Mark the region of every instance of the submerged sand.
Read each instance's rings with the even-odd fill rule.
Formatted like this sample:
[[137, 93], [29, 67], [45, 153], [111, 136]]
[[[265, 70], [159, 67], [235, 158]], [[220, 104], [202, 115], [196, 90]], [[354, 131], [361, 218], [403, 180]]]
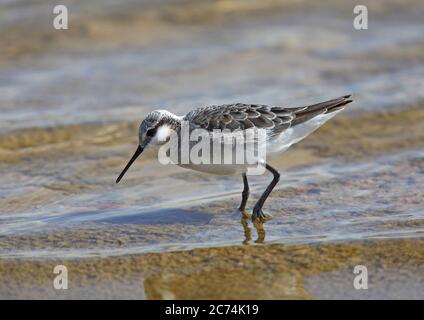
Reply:
[[[31, 260], [0, 260], [0, 297], [4, 299], [78, 299], [118, 298], [123, 299], [281, 299], [343, 298], [367, 299], [371, 298], [412, 299], [422, 299], [424, 295], [424, 270], [421, 265], [424, 258], [424, 244], [422, 239], [381, 240], [309, 245], [294, 245], [272, 244], [249, 246], [236, 246], [209, 248], [175, 252], [145, 254], [106, 258]], [[67, 290], [57, 290], [53, 288], [53, 268], [59, 264], [67, 266], [69, 279]], [[353, 270], [356, 265], [363, 265], [367, 267], [368, 275], [368, 289], [356, 290], [353, 284], [355, 276]]]
[[[121, 1], [119, 6], [101, 1], [66, 1], [72, 12], [69, 31], [55, 31], [51, 26], [53, 1], [24, 1], [2, 4], [0, 67], [0, 176], [0, 298], [79, 299], [116, 298], [171, 299], [225, 299], [402, 298], [423, 299], [424, 169], [424, 120], [422, 19], [424, 8], [421, 1], [365, 1], [370, 13], [370, 29], [360, 31], [352, 29], [352, 10], [357, 1], [326, 1], [318, 4], [287, 0], [251, 1]], [[151, 110], [164, 107], [180, 115], [201, 105], [239, 102], [294, 106], [312, 103], [352, 92], [354, 103], [305, 140], [270, 162], [282, 173], [281, 181], [266, 203], [264, 210], [274, 218], [263, 225], [250, 223], [236, 212], [242, 187], [241, 177], [216, 177], [158, 164], [154, 152], [146, 152], [118, 186], [113, 182], [136, 147], [138, 122]], [[69, 270], [69, 290], [53, 290], [53, 267], [63, 263]], [[369, 290], [355, 290], [353, 284], [355, 265], [368, 267]], [[248, 204], [250, 209], [271, 177], [250, 177], [252, 194]]]
[[[199, 205], [194, 203], [187, 209], [173, 209], [140, 215], [119, 215], [94, 223], [63, 225], [42, 232], [0, 236], [0, 245], [5, 259], [0, 259], [0, 297], [8, 299], [24, 298], [53, 299], [141, 298], [146, 299], [277, 299], [350, 298], [359, 299], [378, 298], [397, 299], [401, 298], [422, 299], [424, 295], [424, 259], [422, 205], [423, 194], [419, 186], [422, 182], [424, 158], [401, 154], [406, 150], [422, 147], [423, 135], [423, 108], [413, 106], [398, 111], [339, 117], [312, 135], [309, 140], [294, 147], [289, 156], [276, 159], [275, 164], [288, 172], [304, 161], [320, 164], [330, 157], [339, 157], [353, 163], [383, 155], [381, 166], [359, 171], [317, 183], [307, 181], [299, 186], [284, 186], [273, 192], [267, 204], [267, 210], [275, 217], [264, 225], [251, 223], [230, 212], [239, 203], [238, 195], [226, 200], [214, 201]], [[69, 290], [59, 292], [53, 288], [53, 267], [59, 264], [65, 265], [69, 272]], [[364, 265], [368, 268], [369, 290], [357, 290], [353, 287], [354, 265]], [[74, 130], [66, 143], [73, 144], [78, 134]], [[346, 240], [349, 234], [363, 238], [368, 240]], [[344, 225], [350, 226], [338, 240], [337, 235], [344, 232]], [[161, 243], [176, 244], [168, 247], [159, 247]], [[387, 160], [387, 154], [394, 154], [394, 160]], [[197, 175], [183, 175], [195, 181]], [[60, 144], [51, 148], [61, 150], [64, 146]], [[38, 153], [35, 145], [29, 152]], [[67, 189], [66, 194], [80, 191]], [[70, 156], [73, 149], [67, 148]], [[386, 239], [395, 237], [404, 239]]]

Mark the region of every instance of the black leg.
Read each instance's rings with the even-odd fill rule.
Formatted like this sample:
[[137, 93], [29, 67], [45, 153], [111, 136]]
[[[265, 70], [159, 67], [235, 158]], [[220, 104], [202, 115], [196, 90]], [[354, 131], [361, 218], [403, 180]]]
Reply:
[[243, 173], [243, 178], [244, 188], [242, 192], [242, 200], [240, 205], [239, 210], [243, 212], [245, 209], [246, 205], [250, 192], [250, 191], [247, 178], [246, 173]]
[[280, 179], [280, 175], [277, 170], [267, 164], [266, 165], [266, 169], [270, 171], [273, 175], [273, 179], [259, 199], [255, 205], [253, 211], [252, 217], [252, 221], [259, 219], [260, 221], [264, 221], [266, 217], [265, 216], [262, 211], [262, 206], [263, 208], [264, 203], [271, 192]]

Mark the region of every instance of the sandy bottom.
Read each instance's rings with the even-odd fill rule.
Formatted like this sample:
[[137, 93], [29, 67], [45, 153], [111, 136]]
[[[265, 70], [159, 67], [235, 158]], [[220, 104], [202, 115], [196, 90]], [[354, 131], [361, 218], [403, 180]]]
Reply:
[[[95, 258], [71, 260], [0, 260], [0, 298], [5, 299], [27, 298], [34, 299], [97, 299], [101, 298], [160, 299], [284, 299], [343, 298], [365, 299], [369, 298], [416, 299], [424, 299], [424, 270], [421, 265], [424, 260], [424, 240], [403, 240], [385, 240], [337, 244], [295, 245], [269, 244], [264, 245], [220, 247], [177, 252], [154, 253], [107, 258]], [[63, 263], [68, 269], [68, 290], [53, 289], [53, 267]], [[356, 290], [353, 285], [355, 275], [352, 271], [356, 265], [365, 265], [368, 271], [368, 290]]]
[[[365, 1], [371, 16], [369, 31], [352, 29], [352, 9], [358, 1], [329, 1], [316, 3], [293, 0], [147, 1], [122, 0], [119, 6], [107, 0], [72, 0], [70, 29], [62, 32], [51, 27], [53, 1], [2, 1], [0, 28], [0, 192], [0, 298], [79, 299], [118, 298], [164, 299], [213, 298], [225, 299], [398, 298], [424, 299], [424, 204], [424, 90], [423, 1], [413, 0], [400, 0]], [[281, 180], [265, 204], [264, 212], [275, 217], [262, 226], [240, 218], [237, 208], [242, 188], [242, 177], [217, 177], [158, 164], [156, 154], [147, 150], [117, 186], [114, 181], [135, 150], [139, 121], [152, 109], [165, 108], [179, 115], [201, 105], [239, 102], [297, 106], [352, 93], [355, 102], [313, 134], [271, 162], [281, 173]], [[53, 267], [59, 263], [68, 266], [70, 289], [61, 291], [53, 289]], [[250, 210], [271, 179], [270, 175], [248, 178], [251, 186]], [[355, 265], [366, 265], [369, 277], [368, 290], [356, 290], [353, 286]]]

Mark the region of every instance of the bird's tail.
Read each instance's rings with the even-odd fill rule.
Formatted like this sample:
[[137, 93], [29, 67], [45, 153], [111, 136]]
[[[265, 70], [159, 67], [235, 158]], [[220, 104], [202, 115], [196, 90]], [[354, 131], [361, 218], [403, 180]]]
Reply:
[[293, 126], [303, 123], [321, 114], [328, 114], [342, 109], [348, 104], [352, 102], [351, 95], [346, 95], [339, 98], [330, 100], [323, 102], [299, 108], [299, 111], [294, 112], [295, 118], [290, 125]]

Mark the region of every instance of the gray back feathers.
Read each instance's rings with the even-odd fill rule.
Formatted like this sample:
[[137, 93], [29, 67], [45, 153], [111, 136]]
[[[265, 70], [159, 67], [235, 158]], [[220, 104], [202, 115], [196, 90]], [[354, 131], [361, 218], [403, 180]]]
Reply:
[[233, 131], [238, 129], [243, 130], [248, 129], [253, 127], [270, 130], [272, 135], [280, 133], [288, 128], [310, 120], [320, 114], [330, 113], [341, 109], [347, 104], [351, 102], [349, 94], [342, 97], [312, 105], [300, 107], [288, 107], [270, 106], [258, 104], [245, 104], [241, 103], [209, 106], [196, 109], [188, 113], [184, 118], [185, 121], [189, 121], [192, 127], [204, 128], [209, 130], [218, 129], [222, 130], [227, 129]]

